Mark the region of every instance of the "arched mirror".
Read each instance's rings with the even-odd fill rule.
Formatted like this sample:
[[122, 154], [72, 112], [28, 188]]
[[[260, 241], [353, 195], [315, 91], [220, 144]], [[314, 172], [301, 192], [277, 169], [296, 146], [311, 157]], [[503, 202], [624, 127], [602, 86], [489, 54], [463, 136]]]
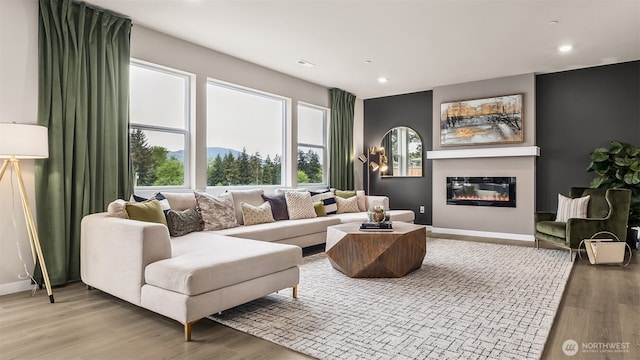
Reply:
[[413, 129], [402, 126], [393, 128], [387, 132], [383, 138], [381, 145], [385, 150], [385, 154], [387, 158], [387, 170], [381, 173], [382, 177], [421, 177], [423, 174], [423, 150], [422, 141], [419, 135]]

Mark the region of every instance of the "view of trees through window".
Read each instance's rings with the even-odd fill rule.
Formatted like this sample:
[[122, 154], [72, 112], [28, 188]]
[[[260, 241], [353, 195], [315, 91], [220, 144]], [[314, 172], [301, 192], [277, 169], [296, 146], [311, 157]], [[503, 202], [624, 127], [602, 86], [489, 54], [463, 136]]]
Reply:
[[169, 150], [162, 146], [155, 146], [149, 145], [145, 131], [138, 129], [133, 129], [130, 133], [130, 143], [131, 157], [134, 169], [137, 179], [136, 186], [153, 186], [182, 185], [184, 182], [184, 163], [174, 154], [170, 154]]

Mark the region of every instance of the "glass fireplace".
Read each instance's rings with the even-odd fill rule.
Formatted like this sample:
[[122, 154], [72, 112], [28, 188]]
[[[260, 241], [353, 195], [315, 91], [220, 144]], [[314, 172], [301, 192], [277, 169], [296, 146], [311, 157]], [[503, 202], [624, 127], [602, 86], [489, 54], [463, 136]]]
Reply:
[[483, 206], [502, 207], [516, 207], [516, 177], [447, 177], [447, 205], [454, 205]]

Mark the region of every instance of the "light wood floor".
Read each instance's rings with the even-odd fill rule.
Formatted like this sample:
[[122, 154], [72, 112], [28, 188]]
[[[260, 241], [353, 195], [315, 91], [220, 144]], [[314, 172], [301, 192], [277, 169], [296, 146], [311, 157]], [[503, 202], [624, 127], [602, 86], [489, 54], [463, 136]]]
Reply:
[[[0, 359], [235, 359], [310, 359], [308, 357], [271, 343], [231, 329], [206, 319], [201, 320], [193, 326], [193, 342], [183, 342], [183, 327], [179, 323], [133, 305], [97, 290], [87, 290], [82, 283], [75, 283], [54, 289], [56, 304], [50, 304], [45, 291], [40, 289], [34, 297], [25, 292], [0, 297]], [[590, 266], [586, 260], [576, 262], [544, 352], [542, 359], [640, 359], [640, 263], [637, 257], [640, 253], [635, 251], [632, 263], [625, 269], [614, 266]], [[580, 343], [616, 342], [629, 343], [629, 353], [581, 353], [570, 358], [562, 353], [561, 345], [568, 338]], [[479, 239], [485, 241], [523, 245], [519, 242], [485, 239]], [[445, 237], [433, 233], [432, 237]], [[466, 240], [471, 238], [457, 237]]]

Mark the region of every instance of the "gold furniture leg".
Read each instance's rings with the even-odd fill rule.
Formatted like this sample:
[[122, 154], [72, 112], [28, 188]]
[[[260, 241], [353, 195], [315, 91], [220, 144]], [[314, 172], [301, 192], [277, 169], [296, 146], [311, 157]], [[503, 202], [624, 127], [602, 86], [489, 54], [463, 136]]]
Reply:
[[295, 299], [297, 299], [298, 295], [298, 286], [296, 285], [295, 284], [292, 288], [292, 297]]
[[50, 281], [47, 269], [43, 255], [37, 231], [37, 228], [32, 213], [26, 190], [20, 168], [18, 159], [12, 157], [9, 159], [5, 159], [2, 167], [0, 170], [0, 181], [10, 164], [16, 171], [23, 209], [25, 217], [30, 244], [35, 264], [37, 256], [37, 260], [40, 264], [50, 302], [54, 304], [54, 298], [52, 293]]

